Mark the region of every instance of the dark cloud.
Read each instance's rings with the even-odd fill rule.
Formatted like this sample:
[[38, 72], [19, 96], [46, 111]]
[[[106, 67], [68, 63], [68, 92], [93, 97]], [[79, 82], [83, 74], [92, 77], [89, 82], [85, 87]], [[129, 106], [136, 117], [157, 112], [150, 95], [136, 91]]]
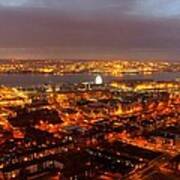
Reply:
[[[147, 56], [154, 57], [170, 58], [175, 59], [179, 58], [180, 40], [179, 34], [180, 32], [180, 19], [179, 15], [180, 5], [179, 1], [174, 0], [172, 4], [165, 0], [150, 0], [146, 1], [138, 0], [63, 0], [43, 0], [39, 1], [29, 0], [0, 0], [0, 21], [1, 25], [0, 32], [0, 49], [1, 54], [15, 54], [16, 51], [21, 54], [37, 52], [41, 55], [47, 56], [49, 55], [65, 57], [81, 56], [86, 57], [104, 56], [115, 57], [121, 56], [126, 57], [141, 57], [143, 58]], [[24, 48], [18, 50], [13, 48]], [[162, 3], [166, 1], [166, 4]], [[159, 8], [161, 4], [161, 9]]]

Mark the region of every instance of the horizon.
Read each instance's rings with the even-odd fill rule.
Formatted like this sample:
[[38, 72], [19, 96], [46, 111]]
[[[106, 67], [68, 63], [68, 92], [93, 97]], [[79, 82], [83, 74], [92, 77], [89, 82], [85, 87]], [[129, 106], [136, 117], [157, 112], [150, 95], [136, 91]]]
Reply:
[[176, 62], [180, 62], [180, 57], [174, 58], [173, 57], [169, 58], [164, 55], [164, 56], [158, 52], [156, 52], [156, 57], [154, 54], [155, 52], [148, 51], [148, 53], [139, 51], [136, 54], [133, 50], [127, 55], [122, 53], [121, 55], [117, 55], [113, 54], [113, 55], [104, 53], [104, 55], [101, 54], [97, 55], [97, 53], [81, 53], [81, 52], [70, 56], [66, 55], [64, 57], [60, 51], [58, 52], [57, 48], [51, 48], [49, 53], [48, 51], [47, 53], [47, 49], [42, 50], [43, 48], [40, 50], [39, 48], [35, 49], [29, 48], [10, 48], [6, 49], [4, 48], [0, 48], [0, 60], [12, 60], [10, 59], [19, 60], [50, 60], [48, 59], [55, 60], [104, 60], [109, 60], [138, 61], [159, 61]]
[[0, 62], [3, 61], [44, 61], [71, 61], [75, 63], [78, 61], [85, 61], [83, 62], [90, 61], [117, 61], [124, 62], [122, 61], [142, 62], [146, 63], [151, 62], [166, 63], [180, 63], [180, 59], [176, 60], [166, 59], [147, 58], [143, 59], [133, 58], [135, 59], [131, 58], [114, 58], [108, 57], [110, 58], [103, 57], [105, 58], [67, 58], [51, 57], [40, 57], [36, 58], [30, 57], [32, 58], [25, 57], [15, 58], [17, 57], [12, 57], [4, 58], [0, 57]]

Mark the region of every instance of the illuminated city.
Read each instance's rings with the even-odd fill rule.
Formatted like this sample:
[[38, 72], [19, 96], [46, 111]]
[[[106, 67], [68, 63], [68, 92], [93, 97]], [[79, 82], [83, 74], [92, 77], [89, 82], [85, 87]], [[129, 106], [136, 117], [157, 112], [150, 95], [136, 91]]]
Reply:
[[[1, 133], [0, 137], [1, 149], [1, 178], [12, 179], [16, 179], [20, 176], [38, 177], [45, 174], [49, 174], [50, 178], [54, 176], [60, 179], [92, 179], [96, 178], [105, 179], [138, 178], [143, 179], [152, 171], [155, 173], [169, 174], [170, 177], [180, 170], [178, 162], [180, 143], [179, 139], [180, 97], [180, 83], [178, 79], [179, 69], [180, 65], [162, 62], [158, 63], [149, 62], [145, 63], [138, 62], [130, 63], [118, 60], [114, 61], [88, 61], [84, 63], [71, 62], [65, 63], [60, 62], [48, 61], [44, 65], [43, 61], [34, 61], [31, 67], [32, 60], [20, 61], [13, 67], [11, 60], [2, 62], [2, 74], [14, 75], [31, 76], [31, 73], [36, 73], [45, 77], [50, 76], [57, 76], [57, 74], [62, 73], [60, 76], [67, 76], [70, 74], [84, 76], [86, 73], [92, 76], [92, 79], [87, 81], [67, 83], [66, 82], [60, 83], [55, 78], [54, 82], [36, 85], [24, 85], [13, 87], [6, 83], [0, 87], [1, 94], [0, 101]], [[157, 73], [167, 73], [170, 77], [172, 73], [176, 73], [177, 77], [170, 81], [165, 78], [161, 80], [148, 78]], [[48, 67], [52, 66], [58, 68], [51, 74]], [[59, 67], [64, 66], [63, 72]], [[77, 65], [82, 71], [77, 70]], [[144, 79], [139, 79], [139, 76], [144, 77]], [[74, 163], [78, 163], [78, 166], [74, 166]], [[73, 72], [75, 68], [78, 72]], [[78, 161], [82, 161], [81, 166]], [[131, 78], [126, 77], [128, 74]]]
[[39, 1], [31, 0], [0, 0], [0, 21], [1, 25], [0, 32], [0, 180], [180, 180], [180, 174], [180, 42], [180, 1], [150, 0], [145, 1], [137, 0], [97, 0], [43, 0]]

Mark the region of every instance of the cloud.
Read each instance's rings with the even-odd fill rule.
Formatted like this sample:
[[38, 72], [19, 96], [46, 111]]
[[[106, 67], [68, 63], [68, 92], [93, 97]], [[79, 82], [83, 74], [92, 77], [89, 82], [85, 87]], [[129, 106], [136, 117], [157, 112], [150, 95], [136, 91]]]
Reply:
[[28, 4], [28, 0], [0, 0], [0, 5], [6, 7], [19, 7], [25, 5], [27, 2]]
[[174, 1], [166, 0], [146, 0], [148, 1], [140, 0], [136, 0], [136, 6], [134, 8], [134, 14], [138, 14], [142, 15], [158, 17], [164, 17], [179, 16], [180, 14], [180, 1], [178, 0], [172, 0]]
[[[180, 39], [179, 35], [180, 31], [180, 23], [178, 14], [180, 11], [180, 2], [176, 0], [172, 1], [164, 0], [107, 0], [38, 0], [0, 0], [0, 22], [2, 25], [0, 29], [0, 48], [34, 48], [41, 49], [41, 54], [43, 48], [58, 49], [66, 56], [80, 53], [88, 55], [92, 53], [101, 54], [108, 54], [112, 55], [121, 52], [128, 55], [128, 52], [133, 52], [135, 56], [139, 55], [141, 50], [143, 55], [152, 55], [154, 50], [154, 55], [161, 54], [168, 57], [170, 57], [173, 53], [175, 57], [179, 56], [178, 50], [180, 49]], [[152, 52], [148, 52], [150, 48]], [[55, 53], [58, 54], [56, 49]]]
[[0, 0], [0, 6], [9, 7], [29, 7], [44, 8], [48, 8], [63, 9], [76, 11], [77, 10], [89, 10], [110, 9], [120, 9], [119, 13], [120, 15], [123, 11], [124, 12], [131, 14], [153, 16], [169, 16], [180, 15], [180, 1], [178, 0], [172, 0], [174, 1], [166, 0], [145, 0], [147, 1], [141, 0], [89, 0], [37, 0]]

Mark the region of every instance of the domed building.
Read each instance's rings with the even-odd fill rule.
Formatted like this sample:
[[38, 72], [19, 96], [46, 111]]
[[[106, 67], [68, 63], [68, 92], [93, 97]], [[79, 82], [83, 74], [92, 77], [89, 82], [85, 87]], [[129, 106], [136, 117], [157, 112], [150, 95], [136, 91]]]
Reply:
[[102, 85], [103, 83], [103, 79], [101, 75], [97, 75], [95, 78], [95, 84], [98, 85]]
[[78, 89], [85, 91], [88, 90], [101, 90], [105, 88], [105, 86], [104, 81], [102, 76], [98, 74], [98, 75], [95, 76], [95, 79], [89, 82], [83, 82], [81, 85], [83, 86]]

